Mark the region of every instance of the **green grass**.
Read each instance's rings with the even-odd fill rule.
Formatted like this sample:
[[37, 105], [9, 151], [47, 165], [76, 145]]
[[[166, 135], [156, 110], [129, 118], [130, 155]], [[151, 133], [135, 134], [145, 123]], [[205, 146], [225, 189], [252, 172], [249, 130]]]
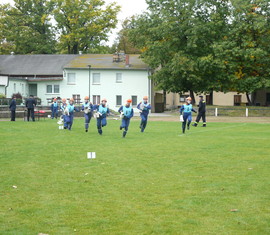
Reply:
[[[38, 122], [0, 122], [0, 142], [1, 146], [0, 159], [0, 234], [36, 234], [40, 233], [57, 234], [259, 234], [270, 234], [270, 150], [269, 146], [270, 124], [222, 123], [208, 123], [208, 128], [194, 127], [185, 135], [180, 134], [180, 123], [172, 122], [149, 122], [145, 133], [139, 133], [139, 121], [132, 120], [127, 138], [123, 139], [119, 130], [119, 121], [109, 120], [102, 137], [97, 134], [95, 120], [91, 121], [90, 132], [84, 133], [83, 119], [75, 119], [72, 131], [59, 130], [54, 120], [42, 120]], [[96, 152], [97, 158], [92, 160], [87, 159], [87, 152]], [[230, 212], [235, 208], [238, 212]]]

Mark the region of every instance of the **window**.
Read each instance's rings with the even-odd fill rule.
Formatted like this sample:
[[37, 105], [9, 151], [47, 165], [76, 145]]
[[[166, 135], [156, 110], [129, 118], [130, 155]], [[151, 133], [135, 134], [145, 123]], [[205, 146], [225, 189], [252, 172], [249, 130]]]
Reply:
[[14, 90], [14, 94], [16, 91], [16, 83], [14, 83], [14, 88], [13, 86]]
[[93, 73], [93, 80], [92, 84], [100, 84], [100, 73]]
[[72, 96], [74, 100], [75, 105], [76, 104], [80, 104], [80, 99], [81, 101], [80, 96], [79, 94], [73, 94]]
[[122, 83], [122, 73], [116, 73], [116, 83]]
[[46, 93], [50, 94], [55, 93], [60, 93], [60, 86], [58, 85], [47, 85]]
[[52, 90], [52, 85], [47, 85], [47, 89], [46, 93], [53, 93]]
[[70, 84], [76, 84], [76, 74], [74, 73], [68, 73], [67, 76], [67, 83]]
[[137, 105], [137, 96], [132, 96], [132, 105]]
[[185, 102], [186, 98], [190, 96], [188, 95], [180, 95], [180, 102]]
[[122, 104], [122, 96], [118, 95], [116, 97], [116, 104], [117, 106], [121, 106]]
[[93, 104], [96, 104], [94, 105], [99, 104], [100, 104], [100, 95], [93, 95]]
[[59, 85], [54, 85], [54, 93], [60, 93], [60, 89]]

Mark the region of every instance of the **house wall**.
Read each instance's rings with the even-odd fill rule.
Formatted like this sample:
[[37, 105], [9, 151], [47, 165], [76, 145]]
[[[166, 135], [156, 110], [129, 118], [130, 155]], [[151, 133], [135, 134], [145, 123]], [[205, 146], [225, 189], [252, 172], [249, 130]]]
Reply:
[[[241, 95], [241, 103], [246, 103], [248, 102], [245, 94], [239, 94], [236, 92], [230, 92], [226, 93], [218, 92], [214, 92], [213, 95], [213, 105], [230, 106], [234, 106], [234, 95]], [[182, 105], [183, 103], [184, 102], [180, 102], [180, 95], [177, 93], [167, 93], [166, 98], [166, 108], [169, 109], [173, 109], [178, 107]], [[199, 95], [197, 95], [196, 97], [195, 95], [196, 103], [199, 103]], [[206, 100], [206, 96], [204, 94], [204, 100]], [[187, 93], [183, 95], [189, 95], [189, 93]]]
[[234, 106], [234, 96], [237, 95], [241, 95], [241, 103], [246, 103], [248, 102], [245, 94], [239, 94], [236, 92], [230, 92], [226, 93], [218, 92], [214, 92], [213, 95], [213, 105], [231, 106]]
[[20, 93], [23, 97], [27, 97], [29, 96], [28, 91], [28, 84], [26, 80], [21, 80], [9, 78], [9, 82], [7, 87], [6, 90], [7, 94], [6, 96], [7, 98], [11, 98], [14, 93]]
[[[107, 98], [109, 107], [116, 111], [121, 107], [116, 105], [116, 96], [121, 94], [122, 98], [122, 104], [124, 104], [127, 99], [131, 98], [131, 96], [137, 96], [137, 101], [140, 102], [143, 96], [148, 95], [151, 101], [151, 88], [150, 80], [148, 78], [148, 71], [114, 70], [91, 70], [91, 74], [90, 99], [93, 103], [92, 97], [95, 95], [100, 95], [100, 98]], [[51, 99], [52, 97], [71, 98], [73, 94], [80, 95], [81, 101], [89, 94], [89, 70], [69, 69], [65, 69], [64, 75], [64, 79], [61, 81], [51, 81], [37, 82], [38, 96], [42, 101], [42, 105], [47, 105], [47, 99]], [[46, 93], [47, 85], [60, 85], [60, 93]], [[100, 85], [93, 85], [93, 73], [100, 73]], [[68, 84], [68, 73], [75, 73], [76, 79], [75, 84]], [[116, 83], [116, 73], [122, 73], [122, 83]], [[134, 111], [138, 111], [135, 108]]]
[[1, 85], [0, 86], [0, 94], [5, 94], [5, 86]]

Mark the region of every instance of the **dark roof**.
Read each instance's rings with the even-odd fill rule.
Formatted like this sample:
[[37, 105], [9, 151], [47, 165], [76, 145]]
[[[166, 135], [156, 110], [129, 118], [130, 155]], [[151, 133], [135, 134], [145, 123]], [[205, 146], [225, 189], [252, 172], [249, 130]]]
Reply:
[[9, 75], [63, 75], [63, 69], [64, 65], [68, 64], [71, 60], [77, 57], [79, 55], [64, 55], [59, 55], [0, 55], [0, 74]]
[[129, 66], [126, 65], [125, 57], [122, 62], [113, 62], [114, 55], [110, 54], [84, 54], [78, 56], [69, 62], [64, 68], [77, 69], [88, 69], [88, 65], [91, 65], [91, 68], [98, 69], [116, 69], [137, 70], [148, 70], [148, 66], [140, 59], [140, 55], [129, 55]]

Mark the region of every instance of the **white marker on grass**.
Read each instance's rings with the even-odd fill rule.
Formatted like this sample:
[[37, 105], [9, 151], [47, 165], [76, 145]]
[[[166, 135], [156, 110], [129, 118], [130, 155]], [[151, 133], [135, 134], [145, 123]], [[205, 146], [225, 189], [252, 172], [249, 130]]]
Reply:
[[96, 153], [94, 152], [88, 152], [87, 154], [87, 158], [90, 159], [95, 159], [96, 157]]

